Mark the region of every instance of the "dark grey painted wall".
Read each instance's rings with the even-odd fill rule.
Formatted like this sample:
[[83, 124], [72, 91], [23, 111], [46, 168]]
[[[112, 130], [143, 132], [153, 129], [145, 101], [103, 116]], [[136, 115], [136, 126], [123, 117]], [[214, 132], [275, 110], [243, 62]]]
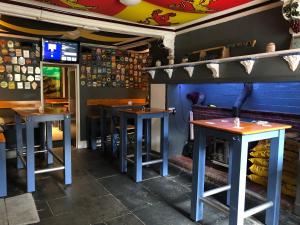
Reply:
[[[176, 107], [177, 111], [176, 115], [170, 116], [170, 154], [173, 155], [181, 154], [184, 143], [187, 139], [188, 133], [188, 112], [191, 108], [191, 104], [185, 99], [186, 93], [196, 90], [205, 92], [208, 98], [206, 104], [214, 104], [224, 107], [231, 107], [241, 88], [243, 82], [273, 82], [300, 81], [300, 67], [293, 73], [289, 68], [287, 63], [279, 57], [274, 58], [262, 59], [256, 61], [251, 75], [246, 74], [244, 68], [237, 62], [224, 63], [220, 65], [221, 78], [215, 80], [211, 76], [211, 71], [207, 69], [204, 65], [196, 67], [192, 78], [181, 68], [175, 70], [172, 79], [169, 79], [166, 74], [161, 71], [157, 73], [153, 83], [168, 83], [167, 98], [167, 105], [170, 107]], [[272, 42], [276, 43], [277, 50], [283, 50], [289, 48], [291, 36], [288, 32], [288, 24], [283, 18], [281, 14], [281, 7], [231, 21], [191, 32], [177, 36], [175, 45], [176, 49], [176, 54], [175, 59], [178, 64], [183, 57], [193, 51], [207, 48], [235, 43], [256, 39], [257, 41], [256, 47], [252, 49], [244, 47], [231, 50], [231, 56], [235, 56], [256, 53], [265, 52], [265, 47], [267, 43]], [[268, 86], [262, 86], [265, 84], [259, 84], [260, 90], [254, 90], [255, 94], [248, 101], [248, 109], [263, 109], [273, 111], [277, 111], [282, 106], [286, 106], [283, 111], [290, 112], [299, 113], [299, 109], [292, 104], [300, 102], [292, 99], [286, 100], [286, 96], [290, 95], [292, 97], [299, 94], [299, 85], [285, 86], [288, 92], [285, 95], [284, 89], [280, 89], [281, 83], [275, 84]], [[266, 104], [260, 102], [269, 94], [273, 96], [273, 103], [277, 101], [280, 103], [278, 107], [271, 107], [269, 103], [270, 99], [266, 100]], [[272, 94], [263, 91], [263, 87], [269, 87], [268, 90], [275, 89]], [[174, 84], [183, 84], [187, 83], [191, 85], [171, 85]], [[236, 83], [227, 86], [223, 83]], [[208, 84], [210, 83], [220, 83], [218, 84]], [[287, 105], [286, 101], [292, 105]]]
[[277, 7], [277, 8], [244, 17], [217, 25], [180, 35], [176, 36], [176, 61], [179, 63], [184, 55], [196, 50], [219, 46], [256, 39], [257, 43], [255, 47], [250, 49], [245, 47], [239, 49], [235, 49], [231, 52], [231, 56], [234, 56], [254, 53], [265, 52], [265, 47], [268, 42], [275, 42], [277, 50], [289, 49], [290, 38], [288, 26], [288, 22], [283, 19], [281, 12], [281, 7]]
[[[231, 49], [231, 56], [234, 56], [265, 52], [266, 43], [275, 42], [277, 50], [284, 50], [289, 48], [291, 36], [288, 31], [288, 23], [283, 18], [281, 14], [281, 6], [274, 9], [251, 15], [206, 28], [176, 36], [175, 49], [175, 60], [178, 64], [184, 56], [196, 50], [198, 50], [256, 39], [257, 43], [254, 48], [244, 47]], [[296, 72], [292, 72], [285, 61], [278, 57], [274, 58], [262, 59], [256, 61], [251, 75], [247, 75], [242, 65], [238, 62], [233, 62], [220, 64], [220, 73], [221, 78], [217, 79], [212, 78], [210, 70], [204, 65], [196, 66], [192, 79], [188, 75], [182, 68], [175, 69], [173, 75], [172, 80], [168, 78], [167, 74], [162, 71], [158, 71], [154, 80], [150, 81], [153, 83], [168, 83], [172, 84], [189, 83], [194, 83], [245, 82], [296, 81], [300, 81], [300, 68]]]
[[40, 96], [40, 88], [39, 88], [35, 90], [16, 90], [18, 89], [12, 90], [0, 88], [0, 100], [9, 101], [26, 101], [26, 100], [30, 101], [35, 100], [40, 101], [41, 97]]

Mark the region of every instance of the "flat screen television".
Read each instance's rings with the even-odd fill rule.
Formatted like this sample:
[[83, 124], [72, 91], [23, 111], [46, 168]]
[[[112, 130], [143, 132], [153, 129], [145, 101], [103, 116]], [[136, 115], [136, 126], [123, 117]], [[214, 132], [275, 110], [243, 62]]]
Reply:
[[79, 43], [77, 42], [65, 41], [61, 40], [49, 39], [43, 39], [42, 42], [42, 60], [45, 61], [51, 62], [66, 63], [78, 63], [79, 59]]

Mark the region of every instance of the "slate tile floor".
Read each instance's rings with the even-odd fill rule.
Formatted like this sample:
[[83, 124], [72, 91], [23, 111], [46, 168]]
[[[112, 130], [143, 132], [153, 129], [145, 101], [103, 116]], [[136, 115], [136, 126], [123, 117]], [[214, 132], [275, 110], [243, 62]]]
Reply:
[[[74, 150], [72, 155], [73, 163], [73, 184], [67, 187], [63, 185], [63, 179], [62, 172], [40, 175], [37, 176], [37, 191], [33, 194], [41, 220], [40, 225], [145, 225], [194, 225], [192, 224], [219, 225], [228, 224], [228, 216], [218, 210], [205, 206], [205, 214], [203, 223], [195, 223], [189, 218], [190, 208], [191, 182], [191, 176], [183, 171], [170, 165], [170, 175], [167, 177], [159, 177], [159, 167], [144, 168], [143, 175], [145, 180], [137, 185], [130, 176], [133, 174], [133, 167], [129, 168], [128, 175], [123, 175], [119, 173], [117, 160], [114, 161], [109, 157], [99, 151], [81, 150]], [[14, 160], [9, 163], [8, 175], [9, 181], [9, 195], [11, 196], [24, 193], [25, 187], [25, 171], [14, 169]], [[282, 210], [281, 217], [281, 224], [288, 225], [293, 225], [300, 224], [300, 219], [292, 214]], [[217, 198], [222, 201], [226, 200], [224, 195], [218, 195]], [[252, 201], [248, 201], [247, 208], [254, 203]], [[263, 214], [256, 218], [263, 219]], [[208, 188], [213, 185], [207, 184]]]

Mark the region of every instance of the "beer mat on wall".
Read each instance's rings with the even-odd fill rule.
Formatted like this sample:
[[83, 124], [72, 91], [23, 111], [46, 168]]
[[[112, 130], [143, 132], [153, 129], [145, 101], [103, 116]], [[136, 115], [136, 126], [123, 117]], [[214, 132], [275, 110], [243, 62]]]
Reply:
[[40, 49], [38, 43], [32, 42], [31, 47], [28, 45], [28, 41], [25, 41], [26, 44], [21, 44], [24, 42], [18, 39], [8, 38], [0, 38], [0, 88], [7, 89], [13, 91], [16, 89], [24, 89], [28, 90], [31, 89], [36, 90], [39, 86], [40, 78], [40, 74], [39, 61], [39, 53], [37, 56], [37, 48]]
[[[90, 53], [82, 53], [80, 63], [81, 64], [80, 71], [81, 86], [92, 87], [103, 87], [120, 88], [120, 87], [141, 89], [148, 88], [144, 84], [148, 82], [148, 75], [146, 74], [142, 75], [142, 68], [148, 65], [149, 61], [149, 53], [129, 53], [129, 52], [112, 49], [96, 48], [92, 48]], [[125, 85], [130, 82], [131, 80], [131, 85]], [[141, 78], [143, 75], [144, 79]]]

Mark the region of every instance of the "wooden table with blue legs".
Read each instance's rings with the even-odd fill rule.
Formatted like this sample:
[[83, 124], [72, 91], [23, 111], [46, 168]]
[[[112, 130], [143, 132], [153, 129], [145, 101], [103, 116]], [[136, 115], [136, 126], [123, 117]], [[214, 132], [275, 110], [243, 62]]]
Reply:
[[[243, 225], [245, 219], [261, 211], [266, 210], [265, 224], [270, 225], [279, 225], [281, 182], [283, 160], [285, 129], [291, 128], [291, 126], [282, 124], [272, 123], [262, 123], [240, 122], [240, 126], [236, 126], [232, 117], [227, 119], [197, 120], [192, 122], [195, 127], [195, 137], [193, 157], [193, 170], [192, 193], [191, 216], [195, 221], [203, 220], [203, 203], [212, 204], [207, 198], [208, 197], [221, 192], [227, 191], [227, 204], [229, 207], [229, 225]], [[248, 150], [248, 142], [263, 140], [270, 139], [271, 141], [269, 167], [268, 186], [266, 202], [251, 209], [245, 210], [246, 178]], [[228, 181], [228, 185], [204, 192], [205, 174], [206, 140], [207, 137], [216, 137], [230, 141], [230, 145]]]
[[[51, 172], [55, 171], [64, 170], [64, 180], [66, 185], [72, 184], [71, 157], [71, 141], [70, 128], [71, 118], [70, 113], [64, 112], [60, 109], [47, 109], [43, 112], [39, 112], [37, 109], [15, 108], [14, 109], [16, 117], [16, 132], [17, 154], [18, 158], [17, 163], [18, 168], [26, 167], [27, 173], [27, 192], [33, 192], [36, 190], [35, 185], [35, 175], [38, 174]], [[54, 157], [62, 166], [53, 167], [39, 170], [35, 170], [35, 152], [34, 139], [35, 141], [34, 132], [34, 126], [38, 123], [46, 123], [46, 138], [47, 146], [48, 164], [53, 164], [53, 159]], [[52, 123], [55, 121], [63, 121], [63, 159], [62, 159], [52, 151]], [[26, 135], [26, 149], [25, 154], [23, 150], [22, 131], [21, 119], [24, 119], [25, 123]], [[24, 155], [26, 157], [26, 161], [24, 158]]]
[[102, 148], [106, 148], [103, 140], [105, 140], [105, 120], [109, 114], [111, 123], [110, 124], [111, 142], [111, 146], [112, 156], [116, 156], [117, 145], [116, 141], [117, 131], [116, 127], [117, 123], [117, 119], [119, 116], [119, 110], [126, 109], [140, 109], [146, 105], [142, 103], [126, 104], [117, 104], [103, 103], [98, 105], [100, 109], [101, 120], [100, 129], [101, 134]]
[[[159, 109], [148, 108], [143, 110], [139, 109], [124, 110], [120, 110], [121, 118], [121, 143], [120, 166], [120, 170], [123, 174], [127, 172], [127, 161], [130, 161], [134, 162], [135, 167], [135, 181], [138, 182], [142, 181], [142, 167], [148, 165], [159, 163], [161, 163], [161, 170], [160, 172], [161, 176], [168, 176], [168, 145], [169, 123], [169, 112], [165, 110]], [[151, 160], [150, 161], [151, 142], [151, 119], [160, 117], [161, 121], [161, 141], [160, 145], [161, 155], [161, 159]], [[127, 155], [127, 119], [135, 119], [136, 139], [136, 143], [134, 155], [134, 161], [131, 160]], [[145, 136], [146, 152], [146, 162], [143, 162], [142, 157], [143, 128], [143, 120], [147, 121], [146, 122]]]
[[3, 197], [5, 197], [7, 194], [7, 182], [6, 165], [6, 159], [5, 142], [5, 138], [3, 133], [0, 133], [0, 198]]

